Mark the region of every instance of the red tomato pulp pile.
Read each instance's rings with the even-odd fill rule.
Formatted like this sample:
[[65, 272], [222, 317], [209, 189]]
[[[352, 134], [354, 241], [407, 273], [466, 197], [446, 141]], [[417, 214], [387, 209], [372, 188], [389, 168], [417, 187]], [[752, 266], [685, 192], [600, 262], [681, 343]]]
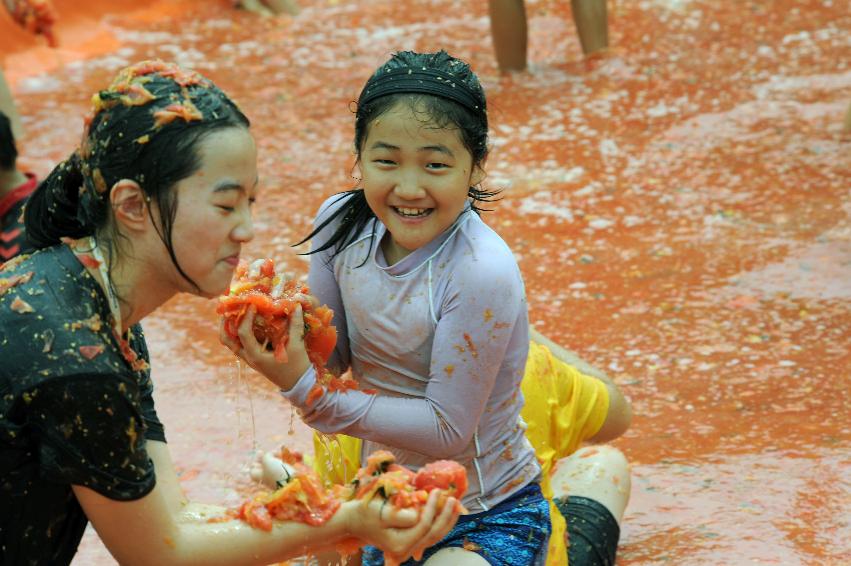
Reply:
[[[368, 457], [366, 466], [359, 470], [350, 484], [342, 485], [336, 484], [326, 489], [313, 469], [305, 465], [300, 454], [282, 447], [280, 457], [296, 472], [279, 482], [280, 487], [272, 493], [262, 492], [221, 518], [210, 519], [215, 522], [237, 519], [244, 521], [253, 527], [271, 532], [273, 520], [302, 522], [316, 527], [330, 519], [344, 501], [358, 500], [367, 503], [377, 496], [397, 508], [419, 510], [427, 502], [430, 492], [436, 489], [441, 490], [443, 497], [453, 496], [460, 500], [466, 491], [467, 485], [466, 469], [455, 461], [441, 460], [430, 463], [416, 472], [395, 463], [395, 458], [389, 451], [377, 451]], [[341, 554], [349, 554], [360, 548], [362, 542], [352, 539], [337, 546]]]
[[[289, 317], [301, 304], [304, 320], [304, 338], [307, 354], [316, 371], [317, 383], [309, 393], [308, 404], [312, 404], [327, 391], [342, 391], [359, 388], [354, 379], [334, 376], [324, 367], [335, 347], [337, 336], [335, 327], [331, 325], [334, 312], [325, 305], [316, 307], [310, 299], [308, 285], [276, 274], [274, 261], [270, 259], [259, 259], [249, 264], [242, 263], [237, 267], [229, 293], [221, 297], [216, 312], [223, 316], [226, 334], [238, 342], [238, 329], [250, 307], [254, 307], [256, 312], [253, 329], [255, 337], [260, 343], [273, 350], [276, 361], [287, 362], [286, 348], [289, 342]], [[367, 393], [374, 393], [374, 390], [362, 390]]]

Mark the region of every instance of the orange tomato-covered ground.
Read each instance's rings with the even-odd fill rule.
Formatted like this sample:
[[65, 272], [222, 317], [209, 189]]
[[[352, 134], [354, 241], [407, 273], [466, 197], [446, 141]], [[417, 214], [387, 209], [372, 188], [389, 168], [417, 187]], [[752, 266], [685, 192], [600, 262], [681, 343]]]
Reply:
[[[371, 71], [394, 49], [447, 50], [472, 62], [488, 90], [493, 130], [488, 185], [505, 189], [504, 198], [486, 218], [515, 250], [526, 278], [532, 319], [541, 330], [610, 372], [634, 401], [635, 424], [618, 444], [633, 463], [633, 495], [624, 524], [619, 563], [626, 565], [851, 564], [851, 159], [851, 141], [841, 135], [842, 118], [851, 100], [851, 11], [847, 0], [706, 1], [702, 0], [610, 0], [611, 59], [590, 70], [583, 62], [566, 0], [529, 0], [531, 73], [501, 78], [492, 55], [485, 2], [451, 0], [374, 0], [304, 0], [298, 18], [260, 19], [232, 9], [226, 0], [153, 0], [138, 10], [130, 0], [81, 2], [58, 0], [60, 50], [51, 51], [0, 16], [0, 53], [25, 123], [21, 163], [42, 175], [75, 148], [90, 96], [124, 65], [143, 58], [167, 58], [202, 71], [235, 97], [251, 119], [259, 143], [263, 192], [257, 211], [258, 236], [244, 254], [285, 259], [293, 272], [303, 273], [307, 263], [289, 248], [305, 231], [323, 197], [350, 186], [352, 117], [348, 106]], [[159, 411], [188, 494], [208, 501], [235, 504], [245, 493], [251, 449], [285, 443], [309, 451], [309, 433], [268, 383], [250, 372], [240, 376], [232, 357], [217, 341], [213, 303], [181, 296], [147, 322]], [[96, 536], [88, 533], [75, 564], [112, 564]]]

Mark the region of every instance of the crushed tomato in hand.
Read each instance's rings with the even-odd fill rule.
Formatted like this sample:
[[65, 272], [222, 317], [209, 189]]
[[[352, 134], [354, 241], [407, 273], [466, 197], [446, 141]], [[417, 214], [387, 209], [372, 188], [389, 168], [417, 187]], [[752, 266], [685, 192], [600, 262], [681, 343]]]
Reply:
[[[304, 323], [304, 339], [307, 355], [316, 372], [317, 383], [309, 393], [307, 401], [310, 406], [327, 391], [359, 390], [357, 382], [350, 377], [336, 377], [324, 367], [333, 351], [337, 340], [336, 328], [332, 325], [333, 311], [325, 305], [315, 307], [310, 299], [308, 286], [304, 283], [284, 278], [276, 273], [274, 261], [270, 259], [260, 259], [248, 264], [241, 262], [236, 269], [229, 293], [220, 298], [216, 312], [223, 317], [225, 331], [230, 338], [239, 342], [238, 329], [250, 306], [255, 306], [254, 337], [267, 348], [272, 350], [277, 361], [286, 362], [288, 358], [286, 351], [289, 340], [289, 318], [299, 304], [302, 308]], [[367, 393], [375, 393], [375, 390], [362, 390]]]
[[[220, 522], [235, 519], [241, 520], [255, 528], [271, 532], [274, 520], [300, 522], [314, 526], [321, 525], [331, 518], [343, 502], [357, 500], [366, 503], [377, 497], [398, 508], [411, 508], [419, 511], [427, 502], [430, 492], [435, 489], [443, 490], [442, 498], [451, 496], [460, 500], [467, 488], [466, 469], [456, 462], [448, 460], [432, 462], [416, 472], [395, 463], [395, 456], [387, 451], [377, 451], [368, 457], [366, 466], [362, 467], [351, 482], [345, 485], [334, 484], [327, 490], [315, 471], [304, 464], [301, 454], [282, 447], [280, 458], [296, 472], [279, 483], [280, 487], [274, 492], [261, 492], [242, 504], [239, 508], [229, 510], [225, 516], [213, 518], [208, 522]], [[337, 551], [342, 555], [352, 554], [364, 544], [355, 538], [342, 540], [337, 546]]]

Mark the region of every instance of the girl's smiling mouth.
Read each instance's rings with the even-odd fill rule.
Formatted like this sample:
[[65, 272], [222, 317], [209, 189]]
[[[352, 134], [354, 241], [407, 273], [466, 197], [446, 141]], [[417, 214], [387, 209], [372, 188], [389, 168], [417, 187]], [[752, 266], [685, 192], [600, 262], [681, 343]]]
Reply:
[[393, 206], [392, 209], [396, 214], [405, 218], [419, 218], [424, 217], [430, 214], [434, 209], [430, 208], [421, 208], [401, 207], [397, 207]]

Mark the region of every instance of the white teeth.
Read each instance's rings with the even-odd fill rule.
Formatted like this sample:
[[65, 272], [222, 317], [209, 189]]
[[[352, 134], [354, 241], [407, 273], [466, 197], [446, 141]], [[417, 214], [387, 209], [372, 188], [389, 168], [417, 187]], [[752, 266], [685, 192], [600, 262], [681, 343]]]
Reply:
[[409, 208], [395, 207], [396, 211], [405, 216], [421, 216], [427, 213], [431, 209]]

